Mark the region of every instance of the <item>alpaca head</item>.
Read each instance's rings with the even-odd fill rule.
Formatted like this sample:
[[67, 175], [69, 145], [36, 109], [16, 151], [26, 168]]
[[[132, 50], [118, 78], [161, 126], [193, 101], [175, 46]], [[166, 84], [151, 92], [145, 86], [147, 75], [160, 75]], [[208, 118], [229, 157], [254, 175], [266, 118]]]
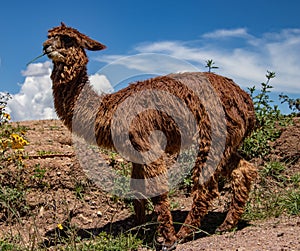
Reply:
[[52, 75], [53, 80], [61, 82], [66, 82], [71, 80], [75, 77], [78, 70], [81, 69], [82, 71], [82, 66], [86, 66], [88, 59], [85, 52], [85, 49], [94, 51], [99, 50], [105, 49], [106, 46], [96, 41], [91, 39], [87, 36], [81, 33], [75, 29], [67, 26], [63, 23], [61, 23], [61, 26], [56, 27], [48, 31], [48, 39], [44, 42], [43, 47], [44, 52], [53, 62], [56, 70], [60, 71], [59, 75], [54, 76]]

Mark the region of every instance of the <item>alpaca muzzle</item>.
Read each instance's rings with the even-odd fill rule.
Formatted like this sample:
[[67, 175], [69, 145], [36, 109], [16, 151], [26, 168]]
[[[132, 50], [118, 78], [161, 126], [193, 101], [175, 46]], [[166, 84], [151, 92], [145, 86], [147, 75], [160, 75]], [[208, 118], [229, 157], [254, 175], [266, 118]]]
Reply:
[[63, 61], [64, 57], [65, 58], [62, 54], [57, 51], [58, 50], [53, 49], [51, 45], [44, 45], [43, 51], [48, 57], [54, 61]]

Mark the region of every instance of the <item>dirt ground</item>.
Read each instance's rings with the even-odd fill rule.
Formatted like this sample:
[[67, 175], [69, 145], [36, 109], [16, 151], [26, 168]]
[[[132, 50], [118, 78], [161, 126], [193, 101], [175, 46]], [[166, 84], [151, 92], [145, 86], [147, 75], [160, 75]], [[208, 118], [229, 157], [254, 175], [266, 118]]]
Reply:
[[[133, 214], [131, 207], [123, 201], [102, 191], [89, 180], [81, 167], [74, 151], [71, 135], [59, 120], [46, 120], [44, 121], [28, 121], [20, 123], [28, 129], [25, 135], [30, 143], [25, 149], [27, 157], [23, 162], [25, 166], [20, 169], [12, 167], [9, 172], [1, 170], [0, 177], [1, 184], [15, 180], [21, 180], [26, 190], [26, 204], [30, 212], [19, 216], [18, 220], [4, 212], [0, 212], [0, 236], [5, 236], [9, 233], [15, 235], [20, 235], [24, 243], [32, 241], [38, 242], [50, 247], [55, 245], [52, 237], [57, 231], [59, 223], [65, 228], [76, 226], [76, 234], [88, 238], [91, 233], [96, 234], [102, 231], [113, 232], [123, 232], [134, 227]], [[215, 203], [209, 214], [203, 219], [202, 230], [210, 234], [200, 234], [192, 241], [178, 245], [176, 250], [283, 250], [300, 250], [300, 216], [282, 216], [262, 221], [242, 222], [236, 231], [220, 235], [212, 234], [224, 217], [222, 202], [227, 199], [221, 196]], [[272, 144], [274, 148], [270, 158], [281, 160], [293, 159], [294, 163], [290, 167], [289, 172], [300, 173], [300, 119], [298, 118], [292, 126], [283, 131], [281, 137]], [[183, 222], [185, 216], [191, 205], [191, 200], [185, 196], [183, 192], [177, 191], [172, 197], [174, 222]], [[112, 160], [111, 156], [102, 154], [109, 164]], [[124, 159], [114, 158], [117, 165], [122, 163]], [[149, 215], [149, 222], [155, 216]], [[147, 228], [146, 233], [155, 229]]]

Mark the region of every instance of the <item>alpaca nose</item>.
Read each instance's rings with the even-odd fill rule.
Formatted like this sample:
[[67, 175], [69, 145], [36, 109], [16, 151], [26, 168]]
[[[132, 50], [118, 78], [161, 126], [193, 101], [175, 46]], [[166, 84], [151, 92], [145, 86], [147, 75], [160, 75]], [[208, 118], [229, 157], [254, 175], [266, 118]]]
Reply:
[[43, 51], [46, 55], [47, 54], [50, 52], [51, 52], [52, 49], [51, 48], [50, 44], [44, 44], [43, 47]]

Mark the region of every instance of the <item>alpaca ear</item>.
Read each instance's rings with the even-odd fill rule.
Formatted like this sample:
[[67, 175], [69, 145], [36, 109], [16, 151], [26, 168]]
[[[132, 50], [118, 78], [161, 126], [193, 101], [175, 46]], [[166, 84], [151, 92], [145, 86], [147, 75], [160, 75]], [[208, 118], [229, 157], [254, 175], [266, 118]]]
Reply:
[[100, 43], [85, 36], [82, 41], [82, 45], [85, 49], [93, 51], [101, 50], [106, 48], [106, 46]]
[[61, 26], [53, 29], [59, 29], [62, 34], [65, 35], [75, 36], [76, 39], [79, 40], [80, 45], [84, 48], [88, 50], [94, 51], [101, 50], [106, 48], [106, 46], [96, 41], [81, 33], [75, 29], [70, 27], [67, 27], [64, 22], [61, 22]]

